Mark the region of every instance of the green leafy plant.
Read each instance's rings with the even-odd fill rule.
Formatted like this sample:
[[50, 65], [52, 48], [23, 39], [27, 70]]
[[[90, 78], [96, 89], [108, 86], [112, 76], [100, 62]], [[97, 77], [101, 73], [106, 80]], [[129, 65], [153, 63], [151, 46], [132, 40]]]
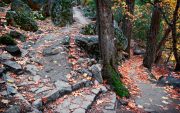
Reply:
[[80, 33], [86, 35], [96, 35], [96, 24], [92, 23], [91, 23], [87, 25], [81, 29]]

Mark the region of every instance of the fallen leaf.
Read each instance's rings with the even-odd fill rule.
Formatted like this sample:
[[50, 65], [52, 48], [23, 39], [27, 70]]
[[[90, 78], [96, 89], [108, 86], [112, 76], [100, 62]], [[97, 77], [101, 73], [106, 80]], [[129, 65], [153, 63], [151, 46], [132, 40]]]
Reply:
[[136, 106], [139, 108], [143, 108], [143, 106], [141, 105]]
[[1, 102], [5, 104], [8, 104], [9, 102], [9, 100], [2, 99]]
[[129, 101], [128, 106], [133, 109], [134, 108], [136, 107], [135, 103], [131, 102], [130, 103]]
[[166, 100], [170, 98], [166, 97], [163, 96], [162, 99], [166, 99]]
[[162, 103], [166, 104], [170, 104], [168, 102], [163, 100]]

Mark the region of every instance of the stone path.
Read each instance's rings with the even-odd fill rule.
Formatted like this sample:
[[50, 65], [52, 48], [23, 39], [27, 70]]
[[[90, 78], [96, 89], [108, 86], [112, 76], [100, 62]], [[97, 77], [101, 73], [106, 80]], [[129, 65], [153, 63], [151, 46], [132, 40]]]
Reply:
[[[14, 58], [5, 54], [3, 58], [4, 65], [8, 66], [12, 69], [9, 71], [15, 70], [18, 75], [15, 79], [6, 77], [4, 77], [8, 79], [6, 81], [13, 83], [10, 92], [16, 94], [18, 98], [22, 100], [20, 103], [28, 106], [24, 107], [18, 105], [14, 105], [7, 110], [8, 113], [13, 112], [17, 113], [22, 112], [21, 109], [24, 108], [23, 110], [26, 112], [30, 111], [35, 113], [39, 113], [49, 111], [64, 113], [85, 113], [89, 109], [96, 99], [98, 95], [107, 90], [105, 86], [101, 85], [92, 77], [93, 73], [89, 70], [87, 66], [84, 66], [84, 63], [90, 67], [98, 62], [93, 59], [87, 58], [77, 58], [76, 63], [80, 66], [77, 70], [73, 68], [74, 66], [73, 62], [69, 61], [69, 57], [73, 57], [68, 54], [72, 50], [68, 48], [75, 49], [75, 45], [72, 44], [76, 35], [79, 35], [79, 29], [90, 22], [90, 20], [86, 19], [79, 8], [75, 7], [73, 9], [74, 17], [76, 21], [73, 25], [65, 27], [59, 30], [59, 34], [51, 32], [34, 42], [32, 41], [25, 42], [21, 50], [22, 54], [22, 57], [17, 57], [14, 62], [10, 60]], [[99, 68], [101, 67], [96, 68], [95, 64], [92, 71], [98, 74]], [[57, 101], [63, 99], [62, 103], [57, 103]], [[112, 97], [116, 98], [115, 93]], [[81, 50], [78, 47], [77, 50]]]
[[87, 113], [116, 113], [117, 102], [116, 95], [114, 92], [109, 92], [111, 91], [106, 92], [106, 91], [102, 93], [94, 103], [91, 108]]
[[[140, 90], [140, 96], [138, 96], [135, 98], [135, 102], [139, 108], [144, 109], [145, 112], [156, 113], [176, 113], [180, 112], [175, 108], [175, 104], [176, 105], [180, 104], [180, 102], [176, 100], [176, 103], [175, 100], [170, 99], [168, 94], [165, 90], [164, 87], [159, 87], [157, 84], [149, 82], [146, 81], [146, 82], [140, 79], [138, 79], [138, 73], [136, 71], [136, 67], [138, 67], [142, 64], [138, 62], [134, 62], [132, 63], [129, 71], [129, 75], [135, 82], [135, 83]], [[131, 56], [135, 59], [136, 56]]]
[[[23, 56], [18, 58], [17, 57], [17, 61], [10, 62], [4, 62], [4, 64], [16, 70], [19, 74], [14, 81], [10, 80], [13, 78], [8, 78], [8, 81], [12, 81], [17, 88], [19, 92], [14, 88], [13, 93], [17, 93], [22, 100], [26, 103], [29, 108], [25, 107], [24, 111], [31, 111], [35, 113], [47, 112], [70, 113], [84, 113], [88, 111], [94, 103], [99, 95], [102, 93], [106, 95], [106, 92], [109, 92], [105, 86], [99, 84], [95, 79], [99, 73], [101, 66], [95, 64], [98, 62], [94, 59], [86, 58], [78, 58], [75, 63], [68, 59], [72, 56], [72, 59], [79, 56], [73, 56], [74, 54], [69, 54], [72, 50], [76, 51], [75, 45], [73, 41], [76, 35], [79, 35], [79, 29], [90, 22], [90, 20], [86, 19], [79, 8], [75, 7], [73, 8], [74, 18], [76, 21], [73, 25], [65, 27], [61, 29], [59, 35], [52, 32], [46, 35], [34, 42], [30, 41], [29, 42], [25, 42], [22, 48]], [[111, 92], [111, 98], [109, 98], [109, 102], [106, 102], [106, 108], [101, 109], [108, 110], [114, 110], [116, 101], [116, 94]], [[17, 107], [17, 113], [22, 112], [19, 110], [23, 107], [13, 105], [13, 109], [11, 106], [8, 110], [8, 113], [13, 112]], [[79, 68], [74, 68], [76, 64], [78, 64]], [[93, 77], [95, 73], [96, 77], [94, 79]], [[77, 48], [78, 52], [81, 49]]]
[[[53, 104], [49, 105], [47, 105], [47, 109], [50, 109], [50, 111], [61, 113], [85, 113], [85, 111], [91, 107], [91, 105], [101, 91], [101, 88], [95, 87], [89, 87], [87, 88], [83, 88], [79, 90], [73, 92], [72, 94], [63, 96], [63, 97], [59, 99], [63, 101], [59, 101], [58, 98]], [[45, 110], [44, 112], [46, 112]]]
[[82, 25], [86, 25], [91, 22], [90, 21], [90, 20], [84, 17], [84, 16], [81, 11], [78, 7], [74, 7], [73, 9], [73, 13], [74, 15], [73, 16], [76, 22], [77, 22]]
[[[54, 81], [59, 80], [67, 81], [66, 75], [71, 72], [71, 67], [69, 63], [67, 62], [68, 56], [68, 52], [64, 46], [63, 48], [63, 44], [62, 44], [66, 37], [56, 36], [52, 34], [49, 34], [42, 39], [36, 42], [36, 43], [33, 47], [33, 49], [34, 50], [30, 51], [32, 59], [32, 61], [37, 62], [43, 66], [43, 69], [38, 73], [40, 76], [49, 77]], [[38, 56], [43, 56], [42, 58], [38, 58]], [[40, 48], [38, 52], [35, 52], [39, 49], [37, 48]]]
[[[43, 111], [46, 112], [69, 113], [86, 113], [87, 111], [96, 100], [96, 96], [97, 97], [103, 92], [105, 93], [107, 90], [105, 86], [99, 84], [96, 80], [92, 79], [92, 73], [88, 71], [89, 70], [84, 67], [88, 68], [87, 66], [83, 67], [84, 63], [88, 63], [92, 65], [93, 64], [89, 62], [93, 62], [95, 61], [88, 58], [78, 58], [80, 59], [75, 62], [80, 66], [80, 70], [72, 71], [70, 72], [69, 76], [65, 76], [69, 79], [73, 81], [68, 81], [65, 83], [61, 83], [66, 80], [56, 82], [56, 88], [55, 90], [50, 92], [47, 96], [43, 97], [38, 103], [38, 108], [40, 108], [41, 104], [44, 104]], [[67, 30], [64, 29], [63, 31], [67, 31], [74, 32], [73, 28], [77, 27], [80, 28], [89, 23], [90, 21], [83, 16], [80, 9], [76, 7], [73, 8], [74, 15], [75, 21], [76, 19], [75, 25], [71, 25], [73, 27]], [[75, 37], [71, 37], [71, 39], [70, 44], [74, 39]], [[76, 46], [72, 44], [69, 45], [72, 46], [72, 49]], [[111, 95], [116, 99], [116, 95], [115, 94]], [[112, 104], [111, 105], [116, 103], [108, 102]], [[77, 33], [78, 34], [73, 34], [73, 36], [79, 34]]]

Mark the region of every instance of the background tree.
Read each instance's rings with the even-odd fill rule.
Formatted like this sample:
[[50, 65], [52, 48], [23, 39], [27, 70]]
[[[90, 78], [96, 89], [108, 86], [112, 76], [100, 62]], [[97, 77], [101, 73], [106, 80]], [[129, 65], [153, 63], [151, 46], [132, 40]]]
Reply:
[[126, 51], [129, 55], [130, 58], [130, 48], [132, 36], [132, 27], [133, 29], [132, 25], [133, 27], [132, 19], [133, 18], [131, 18], [134, 13], [134, 10], [135, 0], [126, 0], [126, 3], [127, 7], [126, 5], [127, 10], [125, 15], [124, 18], [122, 28], [124, 34], [127, 38], [128, 40], [128, 45]]
[[180, 0], [177, 0], [176, 6], [173, 14], [172, 25], [172, 32], [173, 46], [173, 51], [176, 62], [175, 71], [180, 71], [180, 51], [178, 51], [177, 46], [178, 42], [177, 42], [179, 38], [177, 35], [177, 28], [176, 24], [177, 26], [177, 21], [179, 17], [178, 18], [178, 13], [180, 5]]
[[[157, 7], [154, 7], [152, 15], [150, 28], [147, 38], [146, 49], [146, 53], [143, 61], [143, 65], [149, 69], [153, 68], [152, 67], [152, 65], [155, 59], [156, 52], [157, 38], [160, 28], [161, 16], [160, 12]], [[155, 6], [159, 6], [160, 4], [159, 0], [155, 0], [154, 2]]]
[[[175, 71], [180, 71], [180, 48], [178, 48], [178, 47], [180, 40], [178, 32], [179, 30], [177, 29], [180, 24], [178, 22], [180, 13], [179, 8], [180, 4], [180, 0], [166, 0], [162, 1], [161, 6], [159, 5], [157, 5], [148, 0], [149, 1], [145, 0], [140, 0], [142, 1], [150, 4], [157, 8], [163, 17], [164, 20], [168, 27], [165, 31], [165, 35], [164, 36], [160, 42], [158, 47], [157, 50], [157, 56], [160, 56], [160, 52], [159, 49], [165, 44], [165, 40], [168, 36], [171, 31], [172, 33], [172, 45], [173, 55], [175, 56], [173, 56], [176, 62], [175, 69]], [[158, 60], [158, 57], [157, 58]]]

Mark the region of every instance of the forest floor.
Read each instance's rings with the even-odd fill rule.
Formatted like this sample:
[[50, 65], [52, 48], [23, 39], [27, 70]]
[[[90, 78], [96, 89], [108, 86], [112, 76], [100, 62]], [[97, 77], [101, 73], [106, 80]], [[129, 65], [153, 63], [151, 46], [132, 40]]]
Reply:
[[[0, 56], [4, 58], [8, 56], [11, 57], [5, 60], [15, 62], [19, 66], [24, 70], [24, 73], [20, 75], [15, 74], [10, 71], [0, 79], [0, 112], [10, 111], [17, 112], [27, 112], [27, 110], [37, 112], [52, 113], [56, 112], [63, 113], [116, 113], [133, 112], [172, 113], [178, 113], [180, 109], [180, 102], [179, 89], [176, 89], [170, 86], [159, 86], [155, 83], [150, 82], [147, 69], [142, 66], [142, 56], [131, 55], [130, 59], [123, 62], [122, 66], [118, 67], [123, 76], [122, 80], [129, 90], [131, 95], [131, 98], [119, 98], [110, 88], [107, 84], [99, 84], [94, 78], [90, 76], [87, 70], [81, 74], [77, 71], [89, 68], [96, 64], [97, 67], [97, 62], [94, 58], [89, 58], [88, 55], [75, 44], [75, 36], [84, 36], [78, 32], [81, 28], [92, 21], [84, 17], [80, 9], [75, 6], [73, 10], [75, 23], [65, 27], [55, 27], [49, 18], [43, 21], [38, 21], [39, 30], [36, 32], [28, 32], [9, 26], [3, 27], [1, 34], [7, 33], [12, 30], [16, 30], [28, 36], [27, 41], [23, 43], [18, 41], [18, 46], [22, 52], [22, 57], [15, 57], [11, 56], [3, 49], [0, 50], [1, 55]], [[158, 79], [162, 75], [166, 75], [169, 73], [166, 69], [153, 66], [152, 74]], [[15, 95], [9, 97], [5, 90], [7, 86], [13, 86], [14, 88]], [[70, 45], [63, 44], [63, 42], [70, 38]], [[5, 46], [1, 46], [2, 49]], [[25, 110], [21, 109], [25, 107]]]

